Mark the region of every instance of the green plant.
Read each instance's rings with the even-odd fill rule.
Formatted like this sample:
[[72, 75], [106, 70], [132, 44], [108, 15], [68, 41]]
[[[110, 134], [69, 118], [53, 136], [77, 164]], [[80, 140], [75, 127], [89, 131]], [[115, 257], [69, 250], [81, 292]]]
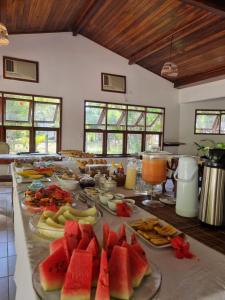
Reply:
[[204, 156], [209, 157], [209, 150], [212, 149], [225, 149], [225, 143], [219, 142], [220, 143], [216, 143], [212, 140], [208, 139], [204, 139], [199, 142], [203, 142], [203, 144], [198, 144], [200, 143], [194, 142], [194, 143], [197, 148], [198, 154], [200, 156]]

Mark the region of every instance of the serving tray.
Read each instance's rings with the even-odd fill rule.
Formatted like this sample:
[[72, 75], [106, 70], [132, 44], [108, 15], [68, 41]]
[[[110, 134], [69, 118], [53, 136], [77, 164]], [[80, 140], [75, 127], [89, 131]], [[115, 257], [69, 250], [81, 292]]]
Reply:
[[[161, 273], [157, 265], [152, 262], [149, 258], [149, 254], [146, 254], [149, 261], [149, 265], [151, 266], [151, 274], [145, 277], [139, 287], [134, 289], [134, 294], [133, 292], [132, 300], [150, 300], [154, 298], [160, 288], [162, 278]], [[40, 299], [47, 300], [60, 300], [60, 290], [56, 291], [49, 292], [45, 292], [42, 288], [42, 287], [40, 283], [40, 278], [38, 264], [34, 269], [32, 277], [33, 285], [35, 291], [40, 298]], [[91, 300], [95, 300], [95, 288], [93, 288], [91, 294]], [[110, 299], [112, 300], [116, 299], [111, 297]]]
[[[146, 244], [151, 246], [152, 247], [160, 249], [161, 248], [166, 248], [171, 247], [171, 244], [168, 240], [168, 243], [164, 245], [157, 245], [153, 243], [149, 240], [147, 239], [142, 235], [135, 229], [132, 226], [132, 224], [136, 222], [138, 220], [133, 220], [129, 222], [127, 222], [125, 223], [127, 227], [142, 239]], [[160, 224], [164, 226], [167, 225], [168, 225], [172, 226], [173, 225], [171, 225], [163, 220], [156, 218], [158, 219]], [[182, 235], [183, 233], [173, 226], [175, 228], [176, 229], [176, 233], [172, 236], [174, 237], [175, 236]], [[147, 218], [143, 218], [144, 221]]]

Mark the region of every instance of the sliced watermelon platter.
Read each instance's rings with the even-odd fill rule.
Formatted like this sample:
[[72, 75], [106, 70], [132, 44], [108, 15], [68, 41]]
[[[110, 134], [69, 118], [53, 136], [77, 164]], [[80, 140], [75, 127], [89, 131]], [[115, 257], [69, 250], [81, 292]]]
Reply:
[[64, 237], [53, 241], [49, 246], [50, 254], [39, 264], [34, 273], [33, 279], [34, 287], [39, 296], [45, 300], [99, 300], [122, 299], [127, 300], [132, 299], [137, 300], [144, 300], [151, 299], [155, 295], [159, 288], [161, 283], [161, 274], [154, 264], [151, 263], [142, 246], [138, 241], [134, 233], [132, 234], [130, 244], [128, 242], [124, 223], [120, 227], [118, 233], [110, 229], [108, 224], [103, 224], [103, 230], [102, 249], [100, 245], [91, 224], [80, 224], [76, 221], [67, 221], [65, 225]]

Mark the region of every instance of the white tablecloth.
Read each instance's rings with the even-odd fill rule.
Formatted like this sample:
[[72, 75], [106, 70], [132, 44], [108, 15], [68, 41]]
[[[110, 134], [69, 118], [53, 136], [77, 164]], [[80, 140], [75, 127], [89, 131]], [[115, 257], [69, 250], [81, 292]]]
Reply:
[[[157, 249], [144, 245], [146, 251], [150, 251], [151, 259], [158, 267], [162, 274], [162, 282], [160, 290], [155, 299], [164, 300], [225, 300], [225, 256], [213, 250], [188, 236], [191, 246], [191, 250], [197, 257], [191, 260], [185, 259], [179, 260], [175, 258], [172, 248]], [[31, 233], [28, 225], [29, 217], [22, 209], [19, 203], [19, 198], [22, 198], [22, 193], [18, 193], [26, 186], [23, 184], [17, 185], [14, 177], [14, 205], [15, 239], [17, 258], [15, 277], [17, 287], [16, 300], [36, 300], [37, 298], [32, 286], [32, 270], [36, 265], [39, 259], [39, 253], [41, 248], [45, 248], [47, 253], [48, 242], [37, 237]], [[127, 221], [127, 218], [119, 218], [104, 211], [103, 219], [95, 226], [98, 235], [100, 233], [102, 224], [107, 221], [111, 227], [116, 230], [119, 228], [120, 223]], [[132, 217], [134, 219], [150, 215], [139, 207], [137, 211]]]

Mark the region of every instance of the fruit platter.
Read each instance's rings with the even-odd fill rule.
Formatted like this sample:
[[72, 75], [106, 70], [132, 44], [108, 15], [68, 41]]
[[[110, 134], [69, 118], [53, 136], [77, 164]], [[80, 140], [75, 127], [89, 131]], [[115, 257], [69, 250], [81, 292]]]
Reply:
[[48, 209], [49, 210], [56, 211], [62, 206], [66, 204], [72, 204], [73, 200], [72, 195], [68, 192], [60, 188], [59, 186], [55, 185], [50, 185], [46, 188], [42, 188], [36, 191], [31, 190], [29, 189], [25, 191], [25, 197], [23, 201], [22, 202], [22, 207], [32, 213], [39, 213], [44, 210]]
[[53, 175], [54, 171], [54, 169], [50, 167], [45, 167], [41, 168], [41, 167], [39, 168], [25, 169], [21, 171], [17, 171], [16, 173], [18, 177], [18, 181], [21, 182], [30, 182], [34, 179], [38, 179], [42, 180], [49, 181], [49, 177], [50, 177]]
[[109, 212], [114, 215], [120, 216], [129, 217], [134, 213], [137, 208], [135, 205], [135, 200], [131, 199], [125, 199], [125, 196], [122, 194], [116, 194], [108, 192], [104, 192], [99, 189], [95, 188], [86, 188], [85, 187], [84, 192], [91, 200], [96, 202], [97, 203], [103, 208], [107, 210]]
[[39, 236], [44, 238], [51, 239], [61, 238], [64, 234], [64, 229], [66, 221], [71, 220], [71, 221], [76, 220], [80, 224], [95, 224], [100, 220], [101, 216], [100, 212], [94, 207], [89, 208], [85, 209], [76, 209], [67, 204], [61, 207], [57, 212], [49, 210], [45, 210], [40, 214], [35, 215], [30, 218], [29, 225], [31, 230]]
[[155, 217], [149, 217], [151, 218], [141, 219], [136, 220], [127, 223], [130, 229], [131, 229], [141, 238], [146, 242], [152, 246], [157, 248], [161, 248], [170, 247], [171, 245], [171, 238], [180, 234], [182, 233], [176, 229], [176, 228], [162, 220]]
[[134, 232], [131, 236], [130, 242], [128, 241], [124, 224], [121, 225], [118, 232], [111, 229], [108, 224], [103, 224], [103, 241], [101, 246], [91, 224], [80, 224], [76, 221], [66, 221], [64, 236], [51, 242], [49, 246], [49, 254], [38, 264], [34, 270], [32, 279], [34, 288], [37, 294], [41, 299], [50, 300], [66, 300], [70, 299], [101, 300], [119, 299], [148, 300], [153, 298], [159, 289], [161, 284], [161, 274], [157, 266], [150, 261], [149, 254], [146, 254], [143, 247], [138, 241]]

